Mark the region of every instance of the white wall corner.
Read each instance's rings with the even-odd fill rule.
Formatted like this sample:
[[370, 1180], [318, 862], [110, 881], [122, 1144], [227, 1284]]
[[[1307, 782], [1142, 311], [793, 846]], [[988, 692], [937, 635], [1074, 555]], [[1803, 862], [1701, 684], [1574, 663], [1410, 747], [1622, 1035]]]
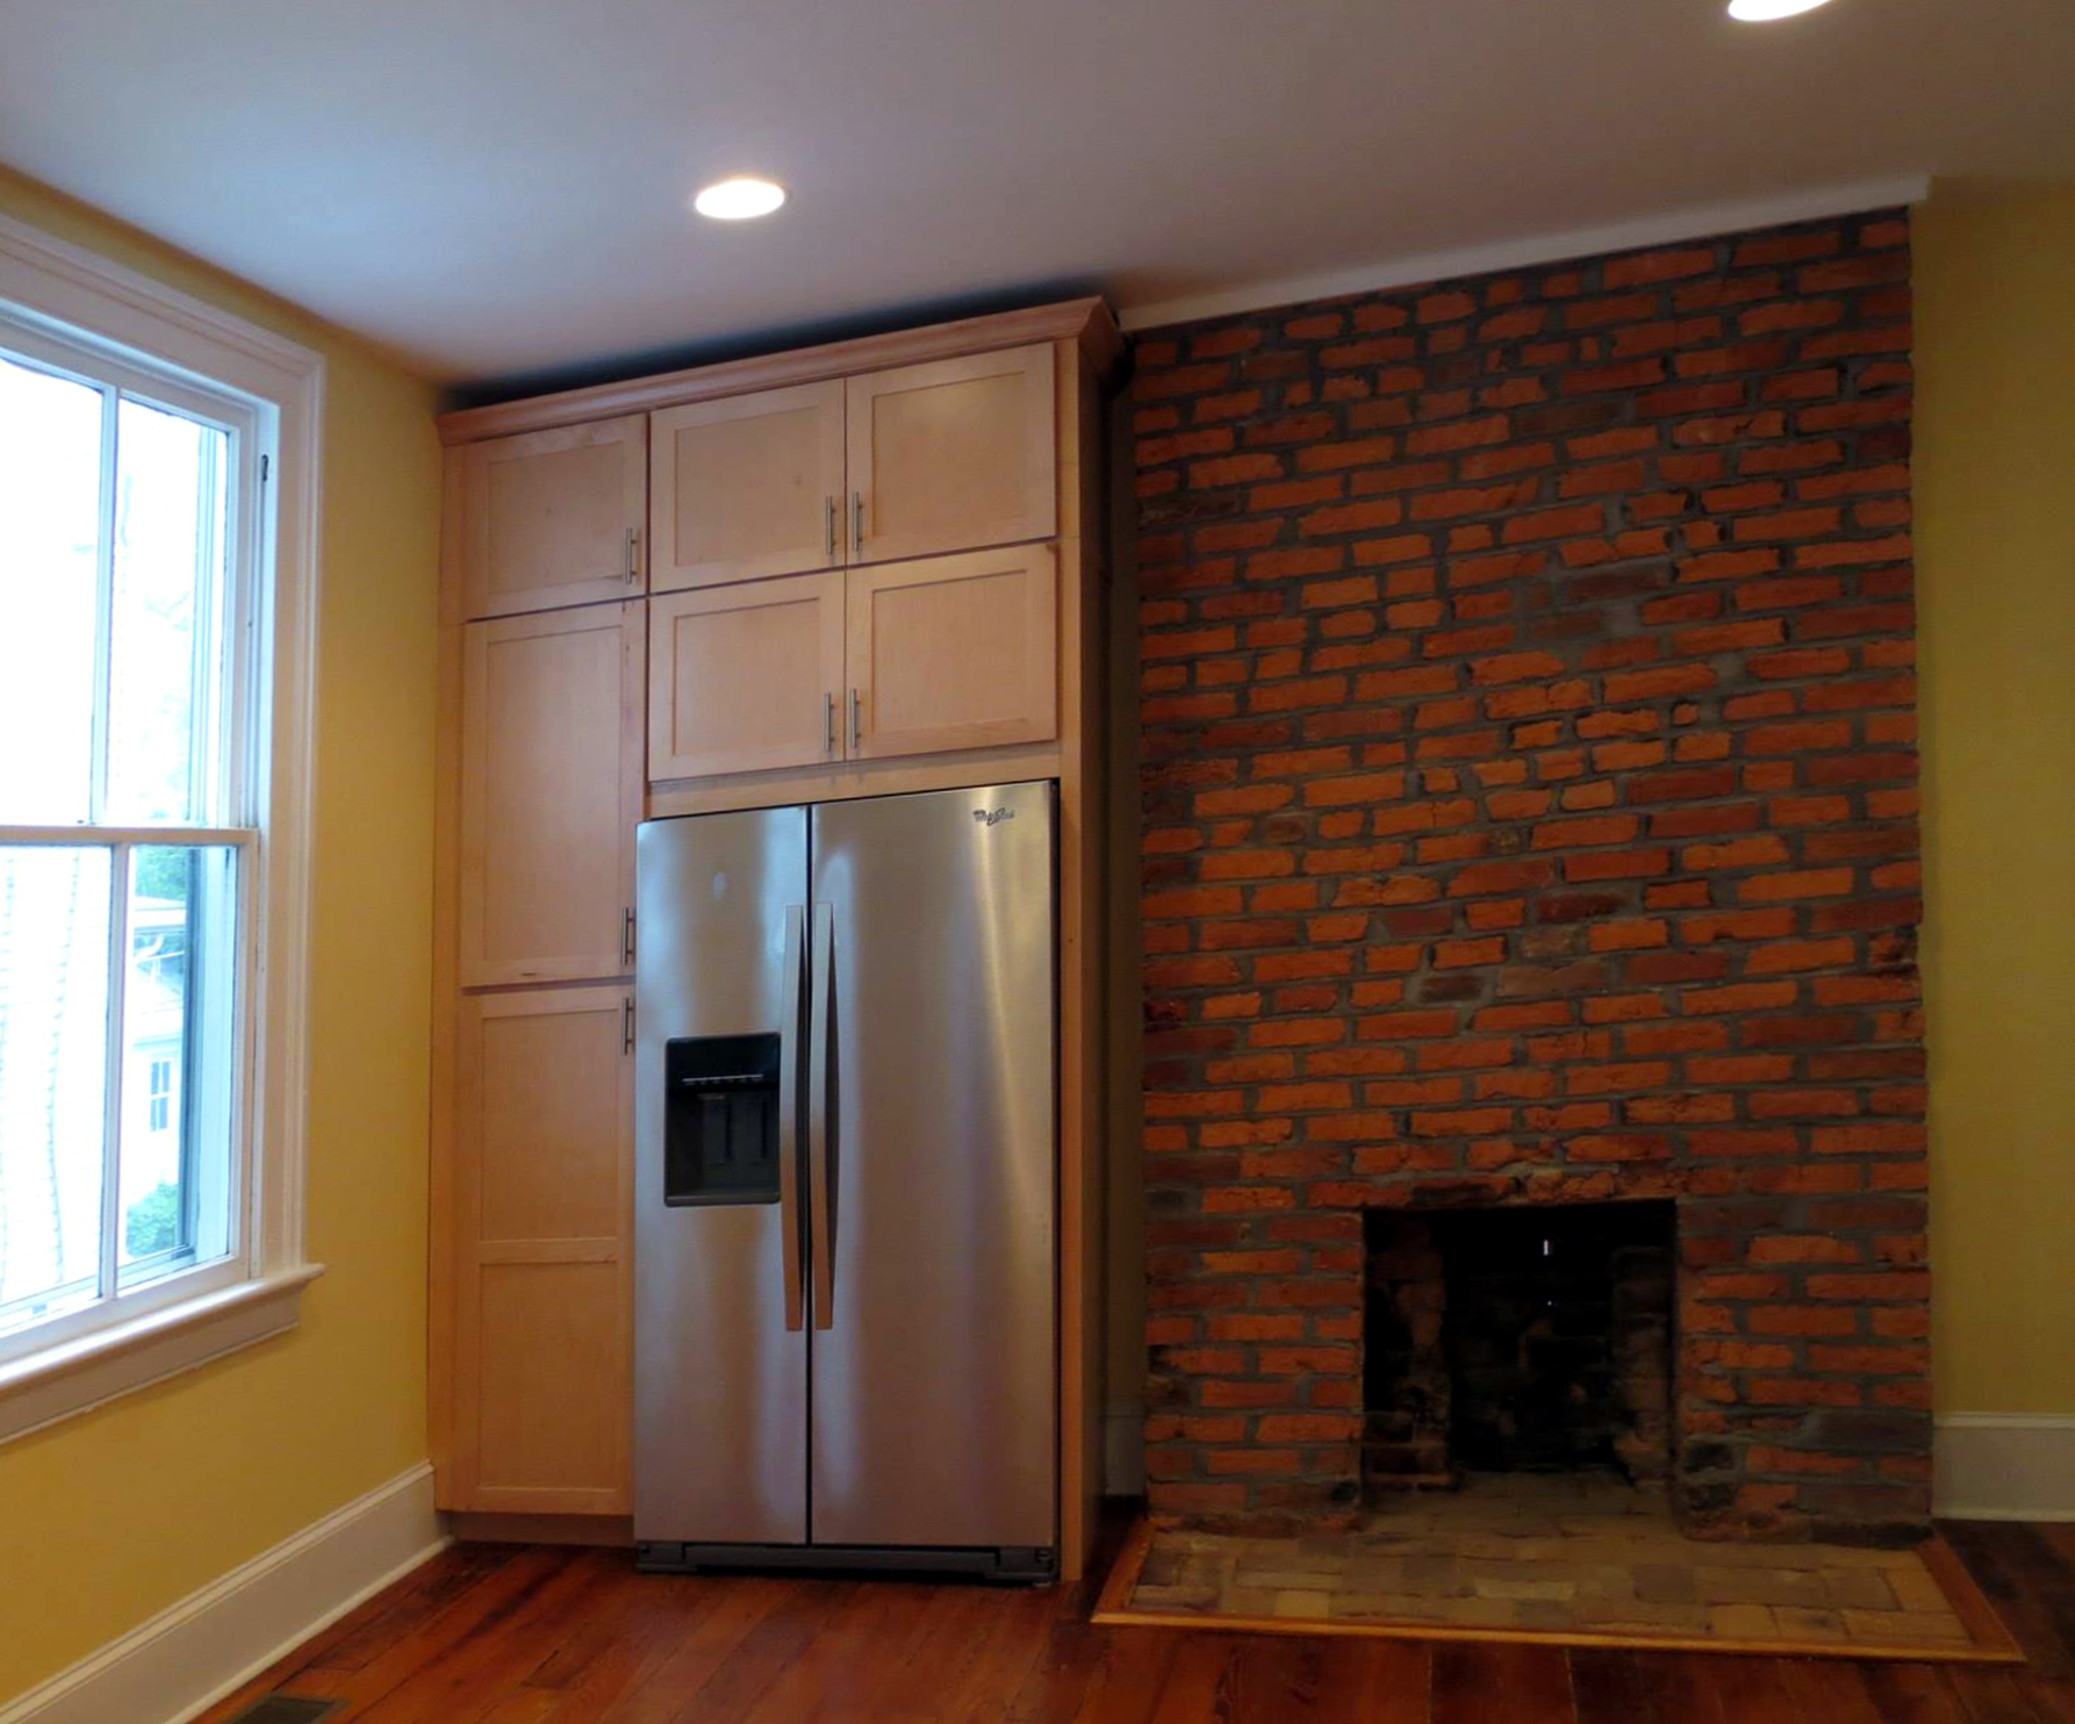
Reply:
[[1145, 1493], [1145, 1476], [1143, 1434], [1144, 1409], [1136, 1407], [1111, 1407], [1104, 1412], [1104, 1493], [1113, 1497], [1139, 1497]]
[[449, 1542], [433, 1504], [432, 1468], [424, 1462], [311, 1524], [0, 1708], [1, 1724], [183, 1724], [320, 1630], [429, 1557]]
[[1954, 1519], [2075, 1521], [2075, 1417], [1986, 1413], [1949, 1413], [1934, 1420], [1934, 1502], [1937, 1515]]

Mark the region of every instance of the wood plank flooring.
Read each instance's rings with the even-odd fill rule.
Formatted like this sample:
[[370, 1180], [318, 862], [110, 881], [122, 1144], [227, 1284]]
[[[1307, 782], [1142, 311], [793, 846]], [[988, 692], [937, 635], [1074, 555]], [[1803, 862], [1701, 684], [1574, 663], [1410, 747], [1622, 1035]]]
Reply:
[[1508, 1645], [1254, 1636], [1088, 1624], [1092, 1587], [1050, 1592], [891, 1580], [636, 1576], [628, 1552], [521, 1546], [456, 1546], [316, 1637], [198, 1721], [221, 1724], [266, 1693], [344, 1701], [326, 1724], [1312, 1724], [2065, 1724], [2075, 1724], [2075, 1528], [1952, 1522], [1946, 1536], [2026, 1647], [2028, 1668], [2002, 1669]]

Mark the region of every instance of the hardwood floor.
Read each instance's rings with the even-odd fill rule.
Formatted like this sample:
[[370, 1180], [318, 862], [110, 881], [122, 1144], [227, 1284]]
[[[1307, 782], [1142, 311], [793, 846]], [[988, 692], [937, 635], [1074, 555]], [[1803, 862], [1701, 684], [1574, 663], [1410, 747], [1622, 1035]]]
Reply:
[[346, 1702], [325, 1724], [904, 1724], [1784, 1724], [2075, 1724], [2075, 1528], [1953, 1522], [1946, 1534], [2026, 1647], [2028, 1668], [2000, 1669], [1458, 1643], [1254, 1637], [1150, 1628], [1093, 1628], [1085, 1619], [1091, 1593], [809, 1578], [636, 1576], [628, 1553], [528, 1546], [456, 1546], [324, 1632], [205, 1715], [199, 1724], [220, 1724], [266, 1693]]

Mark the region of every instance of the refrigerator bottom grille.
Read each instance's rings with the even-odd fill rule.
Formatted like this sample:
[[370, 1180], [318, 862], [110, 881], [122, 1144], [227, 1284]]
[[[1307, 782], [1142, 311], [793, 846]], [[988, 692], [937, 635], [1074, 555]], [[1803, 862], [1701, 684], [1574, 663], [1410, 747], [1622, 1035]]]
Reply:
[[1005, 1584], [1047, 1585], [1057, 1579], [1056, 1552], [1050, 1547], [944, 1547], [722, 1544], [670, 1541], [638, 1541], [635, 1565], [640, 1572], [685, 1574], [717, 1570], [891, 1571], [914, 1574], [967, 1575]]

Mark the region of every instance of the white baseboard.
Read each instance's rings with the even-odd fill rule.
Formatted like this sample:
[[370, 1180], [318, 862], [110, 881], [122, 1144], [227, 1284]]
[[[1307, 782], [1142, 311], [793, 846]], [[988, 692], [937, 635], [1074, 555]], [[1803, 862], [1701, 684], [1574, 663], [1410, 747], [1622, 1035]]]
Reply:
[[184, 1724], [310, 1636], [443, 1547], [447, 1540], [433, 1505], [432, 1468], [421, 1463], [215, 1580], [52, 1678], [0, 1707], [1, 1724]]
[[1109, 1408], [1104, 1415], [1104, 1492], [1111, 1496], [1136, 1497], [1143, 1495], [1145, 1488], [1143, 1429], [1144, 1410], [1135, 1408]]
[[1935, 1418], [1935, 1504], [1938, 1515], [1955, 1519], [2075, 1521], [2075, 1417], [1984, 1413], [1949, 1413]]

